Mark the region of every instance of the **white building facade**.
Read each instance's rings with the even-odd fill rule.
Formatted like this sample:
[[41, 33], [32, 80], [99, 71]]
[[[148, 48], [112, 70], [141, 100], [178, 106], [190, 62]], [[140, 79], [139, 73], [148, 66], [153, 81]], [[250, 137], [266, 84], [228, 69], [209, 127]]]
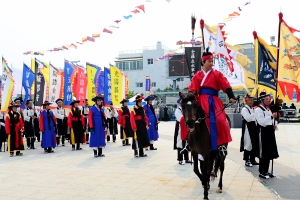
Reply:
[[176, 77], [169, 77], [169, 59], [167, 58], [160, 60], [154, 60], [170, 53], [170, 49], [162, 45], [161, 42], [157, 42], [156, 46], [150, 47], [145, 47], [141, 50], [134, 50], [120, 51], [119, 56], [115, 59], [116, 67], [124, 72], [128, 78], [129, 82], [129, 90], [135, 93], [141, 93], [146, 94], [146, 77], [149, 76], [151, 80], [152, 91], [156, 91], [158, 90], [162, 91], [166, 88], [172, 88], [176, 89], [176, 87], [180, 89], [186, 88], [190, 82], [189, 78], [183, 78], [184, 82]]

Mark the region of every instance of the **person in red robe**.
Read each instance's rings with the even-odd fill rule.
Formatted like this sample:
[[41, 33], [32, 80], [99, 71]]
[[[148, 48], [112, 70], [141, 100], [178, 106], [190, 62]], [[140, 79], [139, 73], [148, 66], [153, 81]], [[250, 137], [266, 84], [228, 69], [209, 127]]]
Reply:
[[227, 79], [223, 75], [222, 73], [212, 68], [213, 64], [213, 56], [211, 52], [205, 51], [202, 56], [202, 63], [203, 68], [195, 74], [189, 86], [188, 91], [196, 95], [196, 99], [199, 104], [207, 115], [210, 116], [206, 120], [206, 124], [210, 133], [211, 146], [211, 150], [217, 150], [219, 146], [232, 141], [230, 133], [230, 129], [228, 124], [226, 120], [226, 114], [224, 110], [221, 110], [224, 108], [222, 100], [218, 96], [218, 92], [221, 90], [226, 93], [230, 100], [230, 103], [235, 103], [236, 99], [234, 95], [231, 87]]
[[21, 115], [17, 110], [18, 107], [20, 107], [20, 104], [16, 104], [12, 103], [8, 108], [8, 114], [6, 115], [5, 124], [5, 129], [6, 133], [8, 136], [8, 152], [10, 152], [10, 157], [13, 157], [14, 153], [15, 152], [16, 152], [16, 156], [20, 156], [24, 155], [19, 151], [25, 150], [24, 142], [23, 140], [24, 124]]
[[79, 110], [78, 104], [79, 106], [80, 101], [72, 100], [74, 101], [70, 104], [72, 107], [70, 113], [69, 111], [68, 122], [68, 126], [70, 129], [70, 140], [72, 147], [72, 151], [74, 151], [75, 149], [75, 143], [76, 145], [76, 150], [83, 150], [80, 147], [80, 143], [85, 143], [84, 138], [85, 125], [85, 121], [80, 109]]

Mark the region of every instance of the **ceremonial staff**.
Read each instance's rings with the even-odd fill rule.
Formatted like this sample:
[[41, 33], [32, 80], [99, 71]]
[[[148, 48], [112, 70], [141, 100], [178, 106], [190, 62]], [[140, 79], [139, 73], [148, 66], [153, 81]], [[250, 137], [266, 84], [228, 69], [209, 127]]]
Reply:
[[191, 18], [191, 22], [192, 36], [192, 42], [191, 40], [192, 44], [192, 47], [194, 47], [195, 42], [194, 37], [194, 33], [196, 20], [195, 15], [192, 15]]

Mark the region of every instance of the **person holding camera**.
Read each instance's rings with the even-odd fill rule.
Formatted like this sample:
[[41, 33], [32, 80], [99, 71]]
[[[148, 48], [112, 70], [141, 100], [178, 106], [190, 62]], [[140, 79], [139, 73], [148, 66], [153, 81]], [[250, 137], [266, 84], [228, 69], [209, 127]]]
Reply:
[[277, 113], [272, 113], [270, 109], [268, 108], [270, 104], [270, 94], [266, 94], [266, 92], [261, 92], [259, 98], [260, 104], [255, 110], [255, 118], [258, 124], [259, 128], [259, 147], [258, 156], [260, 160], [259, 163], [259, 170], [260, 174], [259, 177], [266, 179], [272, 178], [276, 176], [273, 172], [273, 164], [272, 167], [271, 173], [268, 172], [269, 168], [270, 161], [279, 157], [277, 147], [275, 134], [275, 130], [277, 130], [277, 121], [274, 119], [277, 117]]

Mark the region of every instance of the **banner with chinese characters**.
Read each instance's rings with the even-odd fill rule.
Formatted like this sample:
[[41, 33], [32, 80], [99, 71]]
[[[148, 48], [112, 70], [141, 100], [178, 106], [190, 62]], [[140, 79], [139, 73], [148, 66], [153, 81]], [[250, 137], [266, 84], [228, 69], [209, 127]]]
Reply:
[[146, 94], [150, 94], [151, 92], [151, 80], [149, 76], [146, 76], [146, 84], [145, 85], [146, 89], [145, 87]]
[[99, 73], [100, 69], [101, 68], [97, 66], [89, 63], [86, 63], [87, 76], [88, 94], [88, 101], [91, 102], [92, 102], [92, 99], [97, 95], [96, 92], [96, 82], [95, 82], [97, 74]]
[[125, 84], [125, 98], [127, 93], [128, 95], [129, 89], [129, 82], [128, 77], [126, 77]]
[[46, 96], [45, 92], [46, 94], [45, 87], [45, 80], [42, 73], [39, 70], [37, 74], [36, 72], [35, 80], [36, 78], [35, 83], [36, 83], [35, 86], [35, 90], [34, 105], [37, 106], [42, 106], [42, 105], [44, 102]]
[[109, 68], [104, 68], [104, 84], [105, 82], [104, 87], [104, 101], [106, 105], [110, 105], [112, 101], [111, 81], [111, 77], [110, 73], [111, 73]]
[[122, 101], [122, 81], [123, 77], [121, 72], [117, 67], [113, 66], [110, 67], [111, 79], [111, 84], [112, 98], [112, 102], [114, 106], [119, 106], [121, 101]]
[[122, 98], [126, 98], [126, 93], [127, 95], [126, 90], [126, 76], [121, 70], [122, 76]]
[[64, 104], [65, 106], [69, 106], [72, 102], [72, 81], [74, 80], [74, 76], [76, 71], [75, 70], [76, 67], [72, 64], [69, 62], [65, 60], [64, 69]]
[[1, 96], [2, 94], [1, 103], [1, 111], [6, 112], [8, 108], [10, 102], [11, 102], [14, 86], [14, 80], [11, 73], [9, 71], [7, 67], [7, 65], [3, 57], [2, 59], [2, 91]]
[[49, 85], [50, 85], [49, 90], [49, 102], [53, 103], [52, 104], [52, 106], [56, 106], [56, 105], [55, 101], [60, 98], [61, 98], [62, 94], [61, 96], [62, 81], [62, 77], [59, 70], [58, 70], [53, 66], [50, 63], [49, 70], [50, 68], [50, 72]]
[[77, 100], [80, 100], [79, 106], [83, 106], [84, 103], [83, 102], [86, 98], [86, 94], [87, 86], [86, 88], [87, 82], [87, 77], [86, 72], [84, 68], [78, 67], [77, 71], [76, 80], [77, 85], [76, 86], [75, 95]]
[[195, 73], [201, 69], [201, 47], [185, 47], [185, 58], [188, 68], [189, 73], [190, 75], [190, 79], [191, 77], [191, 80]]
[[104, 71], [101, 71], [97, 81], [96, 88], [97, 88], [97, 92], [98, 96], [100, 94], [104, 94]]
[[25, 104], [27, 100], [31, 99], [31, 88], [33, 84], [35, 77], [35, 75], [29, 67], [24, 63], [23, 66], [23, 70], [22, 85], [23, 89], [24, 87], [25, 94], [24, 101], [22, 103], [21, 108], [25, 109]]

